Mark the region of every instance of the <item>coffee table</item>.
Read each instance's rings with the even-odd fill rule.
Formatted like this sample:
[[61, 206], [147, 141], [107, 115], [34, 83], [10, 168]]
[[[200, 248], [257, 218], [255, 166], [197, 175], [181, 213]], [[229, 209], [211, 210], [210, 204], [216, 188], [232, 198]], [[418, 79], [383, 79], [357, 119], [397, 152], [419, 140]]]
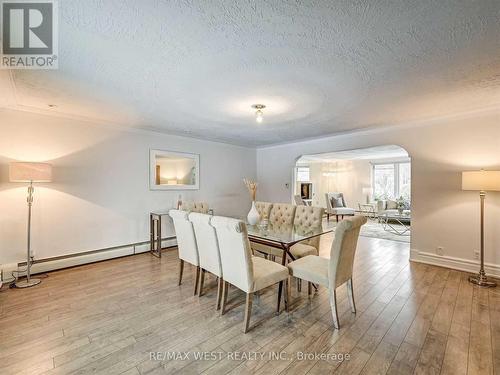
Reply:
[[[411, 212], [407, 210], [400, 214], [398, 213], [386, 213], [379, 215], [380, 222], [384, 230], [400, 236], [406, 235], [410, 235], [411, 221]], [[402, 227], [396, 227], [393, 223], [400, 224], [398, 225]]]

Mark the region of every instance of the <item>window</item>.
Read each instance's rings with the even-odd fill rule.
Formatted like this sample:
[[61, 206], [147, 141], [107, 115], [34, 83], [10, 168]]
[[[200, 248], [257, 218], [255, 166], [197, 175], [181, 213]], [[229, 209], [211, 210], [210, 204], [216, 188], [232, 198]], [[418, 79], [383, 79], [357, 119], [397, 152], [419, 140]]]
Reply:
[[402, 197], [410, 201], [411, 193], [411, 169], [410, 162], [399, 162], [395, 163], [375, 164], [373, 166], [373, 177], [374, 199], [396, 199], [402, 196]]
[[298, 167], [297, 168], [297, 182], [309, 182], [310, 180], [310, 170], [309, 166], [300, 166]]

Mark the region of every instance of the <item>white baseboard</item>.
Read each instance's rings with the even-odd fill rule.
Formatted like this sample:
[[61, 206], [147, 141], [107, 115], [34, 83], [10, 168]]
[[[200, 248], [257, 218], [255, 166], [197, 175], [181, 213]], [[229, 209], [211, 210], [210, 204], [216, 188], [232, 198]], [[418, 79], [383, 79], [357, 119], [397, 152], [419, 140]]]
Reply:
[[[82, 265], [115, 258], [142, 253], [149, 251], [149, 242], [140, 243], [120, 246], [107, 249], [94, 250], [89, 252], [75, 253], [53, 258], [40, 259], [36, 259], [31, 268], [31, 274], [41, 273], [75, 266]], [[24, 269], [25, 261], [24, 262], [7, 264], [0, 265], [2, 273], [2, 278], [4, 283], [12, 281], [12, 271]], [[176, 246], [175, 238], [162, 241], [162, 248]]]
[[[420, 251], [415, 249], [411, 249], [410, 254], [410, 260], [416, 262], [439, 266], [472, 273], [477, 273], [479, 269], [479, 261], [472, 260], [447, 256], [441, 256], [430, 252]], [[500, 265], [487, 263], [484, 266], [486, 274], [493, 277], [500, 278]]]

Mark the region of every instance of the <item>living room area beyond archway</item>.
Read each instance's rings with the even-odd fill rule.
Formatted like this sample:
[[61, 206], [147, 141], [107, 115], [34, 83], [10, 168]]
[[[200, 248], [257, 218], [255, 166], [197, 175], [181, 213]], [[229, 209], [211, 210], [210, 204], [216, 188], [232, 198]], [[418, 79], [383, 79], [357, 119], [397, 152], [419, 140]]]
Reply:
[[325, 207], [325, 225], [335, 227], [342, 218], [352, 215], [367, 215], [368, 221], [361, 231], [362, 236], [405, 242], [410, 242], [411, 236], [411, 158], [405, 149], [395, 145], [387, 145], [354, 150], [330, 152], [319, 154], [303, 155], [297, 160], [294, 171], [294, 179], [293, 190], [295, 203]]

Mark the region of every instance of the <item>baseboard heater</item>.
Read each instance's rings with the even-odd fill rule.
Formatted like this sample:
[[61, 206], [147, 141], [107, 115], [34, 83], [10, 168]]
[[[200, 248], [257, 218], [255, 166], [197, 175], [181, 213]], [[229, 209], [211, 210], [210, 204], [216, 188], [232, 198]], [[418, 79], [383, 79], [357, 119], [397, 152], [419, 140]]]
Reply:
[[[32, 274], [41, 273], [92, 263], [146, 252], [150, 250], [150, 241], [141, 242], [82, 252], [41, 259], [35, 259], [30, 270]], [[3, 282], [8, 282], [12, 280], [11, 272], [21, 270], [26, 266], [26, 262], [21, 262], [8, 265], [3, 265], [2, 270]], [[168, 249], [177, 245], [175, 236], [162, 238], [162, 249]]]

